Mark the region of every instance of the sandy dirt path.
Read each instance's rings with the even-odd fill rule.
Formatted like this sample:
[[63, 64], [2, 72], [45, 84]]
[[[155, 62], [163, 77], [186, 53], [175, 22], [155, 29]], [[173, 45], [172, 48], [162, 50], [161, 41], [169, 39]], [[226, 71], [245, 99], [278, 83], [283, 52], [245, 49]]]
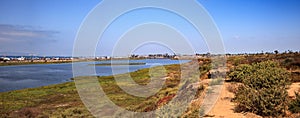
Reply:
[[221, 93], [216, 103], [212, 109], [208, 114], [210, 115], [208, 116], [214, 116], [216, 118], [243, 118], [245, 117], [244, 114], [240, 113], [235, 113], [234, 110], [235, 105], [234, 104], [231, 100], [234, 96], [234, 94], [228, 91], [227, 88], [230, 84], [230, 83], [225, 82], [223, 87], [221, 91]]
[[[227, 87], [231, 85], [233, 83], [229, 83], [225, 82], [220, 95], [215, 105], [212, 109], [208, 114], [210, 116], [212, 116], [216, 118], [261, 118], [261, 117], [254, 114], [248, 113], [244, 114], [242, 113], [238, 113], [234, 112], [234, 110], [235, 104], [230, 100], [234, 98], [234, 94], [228, 91]], [[300, 92], [300, 82], [296, 83], [292, 83], [289, 89], [288, 90], [289, 96], [294, 97], [294, 91], [296, 91]]]

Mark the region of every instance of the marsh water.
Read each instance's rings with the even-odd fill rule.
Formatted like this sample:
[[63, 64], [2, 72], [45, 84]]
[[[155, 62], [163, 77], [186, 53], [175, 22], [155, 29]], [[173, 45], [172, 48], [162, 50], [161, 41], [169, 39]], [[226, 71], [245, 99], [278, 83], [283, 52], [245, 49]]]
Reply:
[[[28, 65], [6, 66], [0, 66], [0, 92], [10, 91], [15, 90], [27, 88], [31, 88], [49, 85], [54, 84], [62, 83], [70, 81], [73, 76], [72, 69], [72, 63], [64, 63], [62, 64], [36, 64]], [[126, 62], [133, 63], [145, 63], [145, 65], [132, 65], [126, 66], [122, 65], [118, 66], [119, 65], [114, 65], [114, 73], [112, 73], [112, 66], [95, 66], [96, 74], [98, 76], [106, 76], [114, 74], [119, 74], [128, 72], [132, 72], [137, 70], [150, 67], [154, 64], [167, 65], [172, 64], [176, 64], [188, 62], [190, 60], [183, 60], [159, 59], [144, 59], [142, 60], [114, 60], [113, 64], [114, 63], [128, 63]], [[98, 61], [96, 62], [75, 62], [82, 64], [86, 66], [91, 66], [91, 64], [106, 63], [110, 63], [110, 61]]]

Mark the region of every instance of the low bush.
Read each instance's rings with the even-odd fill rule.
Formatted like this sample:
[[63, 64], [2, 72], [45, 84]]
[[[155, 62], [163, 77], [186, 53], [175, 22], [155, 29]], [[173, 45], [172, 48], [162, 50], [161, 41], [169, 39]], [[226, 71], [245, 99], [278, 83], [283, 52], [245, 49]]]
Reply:
[[239, 86], [237, 83], [234, 83], [229, 85], [225, 88], [230, 92], [236, 94], [238, 90]]
[[263, 62], [250, 65], [242, 65], [236, 68], [237, 72], [233, 71], [235, 79], [243, 83], [238, 89], [234, 100], [237, 104], [236, 110], [239, 111], [252, 112], [264, 116], [282, 116], [288, 105], [287, 99], [288, 95], [286, 89], [288, 84], [290, 80], [288, 77], [288, 72], [284, 69], [279, 67], [279, 64], [272, 61], [267, 61]]
[[251, 65], [246, 64], [242, 64], [238, 66], [234, 69], [232, 70], [231, 70], [228, 76], [229, 76], [230, 79], [231, 77], [231, 81], [238, 82], [242, 82], [244, 78], [245, 80], [247, 76], [249, 76], [253, 70]]
[[289, 110], [294, 113], [300, 113], [300, 94], [296, 92], [295, 91], [296, 99], [292, 100], [289, 105]]

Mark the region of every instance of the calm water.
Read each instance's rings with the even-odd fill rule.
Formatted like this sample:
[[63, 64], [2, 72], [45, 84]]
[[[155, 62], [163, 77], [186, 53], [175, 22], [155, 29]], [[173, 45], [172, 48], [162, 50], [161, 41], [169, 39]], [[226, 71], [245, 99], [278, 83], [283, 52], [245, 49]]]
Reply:
[[[26, 88], [30, 88], [42, 86], [67, 82], [73, 77], [72, 70], [72, 63], [66, 63], [64, 64], [52, 64], [30, 65], [8, 66], [0, 66], [0, 92], [22, 89]], [[118, 74], [135, 71], [139, 69], [145, 68], [149, 68], [153, 64], [158, 63], [162, 65], [175, 64], [188, 62], [190, 60], [185, 60], [177, 61], [179, 60], [159, 59], [147, 59], [143, 60], [130, 60], [129, 62], [135, 62], [140, 63], [138, 62], [146, 63], [146, 65], [130, 65], [129, 68], [126, 66], [115, 66], [117, 69], [114, 70], [114, 74]], [[95, 66], [97, 76], [105, 76], [112, 75], [112, 70], [110, 66]], [[90, 64], [101, 63], [107, 63], [111, 61], [102, 61], [100, 62], [77, 62], [86, 66], [90, 66]], [[113, 62], [127, 62], [123, 60], [116, 60]]]

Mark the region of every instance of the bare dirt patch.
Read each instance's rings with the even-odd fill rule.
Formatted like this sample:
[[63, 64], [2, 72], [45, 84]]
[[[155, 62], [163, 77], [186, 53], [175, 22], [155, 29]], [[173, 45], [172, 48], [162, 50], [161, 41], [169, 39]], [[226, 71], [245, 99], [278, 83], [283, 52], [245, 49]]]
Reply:
[[300, 82], [296, 82], [298, 83], [292, 83], [288, 90], [288, 93], [289, 97], [294, 98], [295, 96], [295, 92], [296, 92], [300, 93]]

